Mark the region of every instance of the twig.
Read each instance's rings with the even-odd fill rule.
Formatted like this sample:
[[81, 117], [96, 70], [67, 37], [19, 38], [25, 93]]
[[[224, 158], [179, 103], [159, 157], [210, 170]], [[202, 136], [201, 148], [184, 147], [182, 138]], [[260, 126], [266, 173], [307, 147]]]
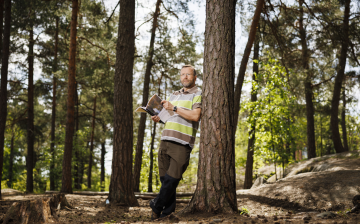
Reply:
[[320, 85], [329, 81], [337, 75], [334, 75], [328, 79], [322, 81], [316, 84], [312, 84], [311, 87], [316, 87]]
[[104, 24], [108, 23], [112, 17], [116, 9], [120, 3], [120, 1], [118, 1], [118, 2], [114, 9], [113, 10], [112, 14], [110, 16], [107, 20], [107, 21], [104, 22]]
[[101, 49], [105, 51], [106, 52], [108, 61], [110, 60], [108, 51], [104, 48], [95, 44], [94, 44], [89, 40], [86, 38], [79, 36], [77, 37], [80, 39], [82, 39], [86, 41], [93, 46]]
[[164, 4], [162, 4], [162, 5], [166, 11], [173, 15], [178, 19], [180, 18], [174, 13], [176, 12], [172, 11], [171, 10], [166, 8]]

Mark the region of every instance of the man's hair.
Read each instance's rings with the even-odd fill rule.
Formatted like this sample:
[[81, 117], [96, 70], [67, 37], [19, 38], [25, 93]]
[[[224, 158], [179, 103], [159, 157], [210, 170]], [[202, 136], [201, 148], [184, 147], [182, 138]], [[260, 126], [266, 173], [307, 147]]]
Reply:
[[194, 66], [190, 65], [183, 65], [181, 69], [189, 67], [193, 70], [193, 75], [196, 76], [196, 71]]

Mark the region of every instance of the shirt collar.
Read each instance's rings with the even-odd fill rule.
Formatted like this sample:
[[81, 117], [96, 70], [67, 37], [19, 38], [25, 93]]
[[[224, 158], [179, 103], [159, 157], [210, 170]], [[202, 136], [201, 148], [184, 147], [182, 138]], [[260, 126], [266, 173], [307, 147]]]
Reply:
[[198, 91], [198, 87], [196, 86], [195, 86], [190, 89], [186, 91], [185, 92], [183, 87], [181, 90], [178, 91], [181, 93], [187, 93], [191, 94], [192, 93], [196, 93]]

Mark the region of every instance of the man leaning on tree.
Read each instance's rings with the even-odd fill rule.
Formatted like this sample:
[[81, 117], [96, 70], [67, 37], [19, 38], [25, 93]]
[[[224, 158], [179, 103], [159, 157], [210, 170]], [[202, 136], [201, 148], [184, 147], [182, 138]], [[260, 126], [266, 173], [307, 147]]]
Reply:
[[[160, 191], [156, 198], [150, 201], [150, 206], [152, 209], [151, 219], [155, 219], [164, 217], [175, 211], [176, 203], [176, 189], [181, 178], [186, 169], [189, 164], [190, 154], [194, 145], [196, 134], [199, 124], [201, 109], [201, 90], [196, 87], [195, 82], [197, 78], [195, 68], [190, 65], [184, 65], [181, 70], [180, 74], [180, 78], [183, 88], [173, 93], [168, 100], [161, 101], [165, 109], [176, 112], [166, 123], [162, 135], [158, 155], [158, 163], [161, 185]], [[156, 122], [160, 121], [159, 116], [151, 116], [152, 120]]]

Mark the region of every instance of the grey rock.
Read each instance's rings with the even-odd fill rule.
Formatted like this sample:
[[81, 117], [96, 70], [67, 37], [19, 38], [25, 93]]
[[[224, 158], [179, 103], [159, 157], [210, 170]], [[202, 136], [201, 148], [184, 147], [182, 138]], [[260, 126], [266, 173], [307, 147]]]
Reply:
[[265, 183], [266, 183], [268, 182], [264, 179], [265, 178], [261, 176], [257, 178], [251, 188], [252, 189], [257, 187]]

